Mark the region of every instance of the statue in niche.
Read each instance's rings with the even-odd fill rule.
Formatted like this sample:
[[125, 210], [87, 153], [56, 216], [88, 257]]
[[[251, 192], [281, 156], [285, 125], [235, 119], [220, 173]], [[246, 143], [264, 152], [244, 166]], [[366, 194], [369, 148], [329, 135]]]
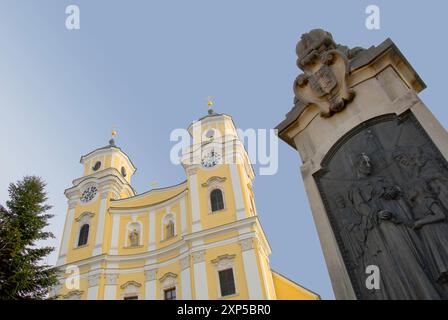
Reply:
[[129, 236], [130, 244], [131, 247], [135, 247], [139, 246], [139, 233], [137, 229], [135, 228], [130, 232]]
[[361, 153], [356, 156], [354, 167], [357, 180], [353, 182], [348, 191], [348, 197], [355, 213], [365, 221], [364, 226], [365, 239], [362, 265], [375, 265], [380, 268], [381, 276], [380, 290], [368, 290], [368, 294], [377, 299], [414, 299], [441, 298], [431, 282], [424, 269], [425, 264], [420, 247], [420, 242], [416, 234], [411, 228], [414, 224], [412, 215], [399, 187], [384, 177], [375, 177], [371, 175], [373, 169], [371, 161], [368, 155]]

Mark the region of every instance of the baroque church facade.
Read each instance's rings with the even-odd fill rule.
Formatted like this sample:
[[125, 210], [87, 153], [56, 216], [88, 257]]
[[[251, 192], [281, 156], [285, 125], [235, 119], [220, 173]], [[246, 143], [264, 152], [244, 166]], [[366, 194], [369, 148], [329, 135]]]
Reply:
[[210, 109], [208, 115], [192, 123], [188, 129], [193, 143], [182, 156], [181, 161], [186, 173], [186, 181], [174, 186], [154, 189], [137, 195], [130, 182], [136, 169], [129, 156], [116, 146], [113, 137], [107, 146], [95, 150], [81, 157], [83, 175], [73, 181], [73, 186], [64, 191], [69, 203], [57, 265], [60, 269], [60, 283], [52, 292], [61, 299], [103, 300], [206, 299], [319, 299], [318, 295], [306, 289], [271, 269], [269, 259], [271, 248], [262, 229], [257, 213], [252, 185], [254, 178], [254, 173], [244, 146], [239, 139], [232, 119], [229, 115], [215, 113]]

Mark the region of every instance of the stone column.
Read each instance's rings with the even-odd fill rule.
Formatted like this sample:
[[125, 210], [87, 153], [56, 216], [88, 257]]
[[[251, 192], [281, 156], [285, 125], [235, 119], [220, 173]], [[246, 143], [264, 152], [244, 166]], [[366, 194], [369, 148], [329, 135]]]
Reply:
[[116, 300], [117, 298], [117, 284], [118, 274], [116, 273], [107, 273], [109, 274], [105, 274], [105, 285], [104, 300]]
[[240, 176], [238, 172], [238, 168], [237, 164], [233, 163], [232, 163], [228, 165], [230, 170], [231, 175], [232, 189], [233, 190], [236, 209], [236, 219], [239, 220], [246, 218], [246, 212], [241, 185], [241, 181]]
[[207, 274], [205, 256], [205, 250], [200, 251], [192, 252], [192, 256], [194, 265], [194, 276], [195, 290], [196, 300], [208, 300], [209, 298], [207, 279]]
[[187, 170], [189, 177], [189, 189], [191, 202], [192, 222], [192, 232], [196, 232], [201, 230], [201, 219], [200, 204], [198, 188], [199, 187], [198, 183], [198, 179], [196, 171], [196, 168], [190, 168]]
[[[431, 266], [431, 253], [425, 252], [424, 247], [437, 246], [437, 240], [430, 235], [448, 228], [445, 221], [437, 220], [435, 224], [422, 226], [420, 231], [413, 230], [414, 225], [421, 217], [422, 198], [431, 199], [436, 203], [448, 203], [448, 186], [445, 180], [437, 177], [447, 176], [448, 134], [419, 98], [417, 94], [425, 88], [425, 84], [392, 41], [388, 39], [378, 46], [367, 49], [357, 48], [351, 49], [335, 43], [330, 33], [317, 29], [303, 35], [297, 46], [298, 66], [303, 71], [294, 82], [294, 107], [277, 127], [280, 138], [298, 151], [303, 162], [300, 169], [334, 290], [337, 299], [440, 299], [433, 279], [439, 272]], [[365, 284], [369, 281], [368, 266], [378, 267], [382, 289], [373, 289]], [[448, 256], [447, 249], [440, 249], [435, 255]], [[437, 186], [438, 193], [428, 193], [431, 186]], [[422, 243], [416, 239], [423, 234], [427, 234]], [[446, 209], [440, 207], [431, 209], [438, 212]], [[400, 272], [393, 265], [401, 265]], [[425, 261], [425, 267], [418, 261]]]
[[116, 213], [112, 214], [112, 227], [111, 240], [109, 252], [109, 255], [117, 255], [118, 253], [119, 238], [120, 220], [120, 215]]
[[156, 275], [157, 269], [151, 269], [145, 271], [145, 300], [156, 300], [157, 295], [156, 289], [157, 291], [156, 284]]
[[148, 239], [148, 251], [150, 251], [155, 250], [156, 246], [155, 236], [156, 230], [156, 225], [155, 212], [154, 210], [150, 210], [149, 215], [149, 224], [148, 228], [149, 232]]
[[264, 299], [262, 286], [261, 279], [259, 272], [259, 266], [258, 268], [257, 258], [255, 250], [255, 239], [249, 238], [240, 241], [242, 252], [242, 258], [245, 272], [245, 276], [247, 284], [249, 296], [249, 300], [259, 300]]
[[184, 300], [191, 300], [191, 287], [190, 266], [190, 256], [188, 255], [180, 259], [181, 271], [181, 277], [182, 293], [182, 297], [180, 297]]
[[101, 275], [100, 273], [93, 273], [88, 275], [88, 285], [87, 300], [98, 300], [99, 287]]
[[68, 251], [69, 242], [73, 224], [74, 218], [75, 209], [77, 202], [77, 200], [69, 200], [68, 204], [68, 208], [63, 235], [60, 248], [59, 257], [57, 261], [57, 266], [65, 264], [66, 260], [66, 256]]
[[107, 199], [108, 192], [106, 191], [100, 194], [101, 198], [98, 221], [96, 229], [95, 245], [93, 250], [93, 254], [92, 255], [94, 256], [102, 254], [102, 247], [104, 235], [105, 221]]

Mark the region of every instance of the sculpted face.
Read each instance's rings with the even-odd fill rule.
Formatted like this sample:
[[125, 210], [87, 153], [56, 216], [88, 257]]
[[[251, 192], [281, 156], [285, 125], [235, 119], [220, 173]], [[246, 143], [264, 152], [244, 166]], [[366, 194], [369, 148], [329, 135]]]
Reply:
[[365, 154], [363, 153], [358, 156], [358, 172], [366, 176], [371, 174], [372, 170], [372, 166], [370, 158]]

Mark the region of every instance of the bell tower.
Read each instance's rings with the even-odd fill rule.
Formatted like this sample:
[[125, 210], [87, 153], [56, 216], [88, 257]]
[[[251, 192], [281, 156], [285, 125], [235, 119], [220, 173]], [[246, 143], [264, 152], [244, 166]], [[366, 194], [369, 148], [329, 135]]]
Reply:
[[100, 255], [107, 251], [110, 235], [108, 231], [111, 223], [109, 216], [106, 214], [110, 205], [110, 200], [125, 198], [136, 195], [131, 185], [131, 179], [136, 170], [131, 160], [115, 143], [116, 132], [114, 130], [108, 145], [97, 149], [81, 157], [80, 162], [83, 166], [83, 173], [81, 177], [74, 180], [72, 186], [64, 191], [68, 201], [68, 207], [62, 240], [57, 265], [62, 265], [90, 257]]
[[207, 115], [192, 123], [188, 129], [192, 139], [192, 143], [188, 150], [183, 154], [182, 163], [186, 171], [191, 196], [192, 210], [192, 224], [193, 232], [223, 224], [238, 221], [256, 215], [256, 211], [253, 198], [252, 184], [254, 173], [244, 146], [238, 136], [237, 130], [231, 116], [215, 112], [212, 108], [213, 103], [209, 100], [208, 105], [209, 109]]

